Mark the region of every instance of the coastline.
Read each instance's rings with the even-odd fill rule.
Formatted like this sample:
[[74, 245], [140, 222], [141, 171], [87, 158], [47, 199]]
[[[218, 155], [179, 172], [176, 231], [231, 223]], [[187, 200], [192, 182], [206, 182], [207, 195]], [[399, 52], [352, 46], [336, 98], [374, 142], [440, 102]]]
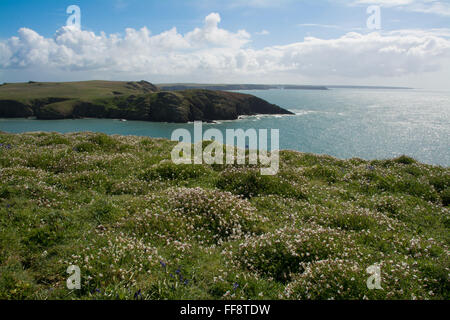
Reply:
[[[21, 136], [19, 135], [48, 134], [55, 134], [63, 136], [65, 135], [100, 134], [104, 134], [108, 136], [123, 137], [128, 137], [140, 139], [145, 139], [145, 138], [165, 141], [175, 143], [168, 138], [129, 134], [125, 135], [118, 133], [108, 134], [95, 131], [80, 131], [66, 132], [62, 133], [60, 132], [40, 130], [36, 131], [29, 131], [17, 133], [4, 131], [0, 130], [0, 134], [12, 135]], [[316, 157], [325, 157], [339, 161], [352, 161], [350, 160], [369, 162], [378, 162], [389, 161], [395, 159], [394, 157], [374, 158], [367, 159], [355, 156], [356, 157], [343, 158], [325, 153], [304, 152], [304, 151], [285, 148], [280, 148], [279, 152], [286, 152], [295, 153], [301, 155], [310, 155]], [[439, 167], [445, 169], [449, 169], [450, 165], [444, 165], [424, 163], [417, 160], [412, 156], [407, 154], [403, 154], [396, 157], [396, 158], [403, 157], [411, 158], [414, 162], [420, 163], [422, 165], [433, 167]], [[95, 118], [84, 118], [87, 120], [99, 120]], [[119, 122], [121, 119], [103, 119], [106, 120], [114, 120]], [[213, 125], [213, 123], [203, 123], [206, 124]], [[154, 123], [161, 124], [158, 121]], [[52, 120], [43, 120], [46, 121], [54, 121]], [[202, 140], [206, 142], [210, 140]], [[239, 121], [237, 120], [229, 120], [232, 121]], [[193, 122], [187, 124], [194, 124]], [[22, 119], [21, 117], [16, 119]], [[9, 118], [4, 120], [10, 120]], [[199, 141], [194, 142], [198, 143]]]

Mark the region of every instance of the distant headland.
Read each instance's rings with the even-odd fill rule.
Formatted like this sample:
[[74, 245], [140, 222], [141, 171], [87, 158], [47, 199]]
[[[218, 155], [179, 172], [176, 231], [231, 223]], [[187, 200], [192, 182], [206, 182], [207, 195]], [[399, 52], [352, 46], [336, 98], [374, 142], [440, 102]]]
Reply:
[[[176, 88], [158, 87], [146, 81], [132, 82], [108, 81], [60, 82], [35, 82], [31, 81], [27, 83], [6, 83], [0, 86], [0, 117], [6, 118], [33, 117], [46, 120], [88, 118], [101, 118], [135, 120], [161, 122], [184, 123], [192, 121], [236, 120], [243, 115], [274, 114], [292, 114], [291, 112], [252, 95], [232, 92], [218, 91], [217, 87], [205, 88]], [[223, 86], [220, 90], [233, 90]]]
[[300, 90], [328, 90], [327, 86], [301, 85], [271, 85], [249, 84], [193, 84], [181, 84], [160, 84], [157, 86], [163, 90], [178, 91], [183, 90], [196, 89], [219, 90], [269, 90], [273, 89]]
[[377, 86], [349, 85], [291, 85], [280, 84], [274, 85], [250, 84], [209, 84], [187, 83], [175, 83], [173, 84], [158, 84], [157, 86], [162, 90], [177, 91], [182, 90], [197, 89], [220, 90], [229, 90], [233, 91], [242, 90], [270, 90], [274, 89], [293, 90], [325, 90], [346, 88], [347, 89], [413, 89], [408, 87]]

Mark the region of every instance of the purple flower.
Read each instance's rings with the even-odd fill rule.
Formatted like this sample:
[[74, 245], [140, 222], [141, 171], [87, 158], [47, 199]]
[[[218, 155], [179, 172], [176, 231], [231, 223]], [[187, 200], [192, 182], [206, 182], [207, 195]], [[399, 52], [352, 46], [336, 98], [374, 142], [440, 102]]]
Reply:
[[239, 286], [239, 284], [238, 283], [234, 283], [233, 288], [235, 291]]
[[162, 268], [166, 269], [167, 264], [162, 261], [160, 261], [160, 263], [162, 267]]
[[134, 294], [134, 298], [135, 300], [142, 299], [141, 289], [139, 289], [139, 291]]

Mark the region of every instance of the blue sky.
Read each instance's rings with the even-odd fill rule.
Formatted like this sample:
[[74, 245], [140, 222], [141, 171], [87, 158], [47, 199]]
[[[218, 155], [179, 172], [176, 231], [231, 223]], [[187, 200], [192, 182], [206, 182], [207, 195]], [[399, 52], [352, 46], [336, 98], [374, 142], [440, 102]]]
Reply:
[[[366, 27], [367, 13], [367, 5], [351, 6], [344, 4], [352, 1], [277, 1], [261, 1], [269, 4], [253, 4], [249, 1], [234, 1], [158, 0], [86, 0], [82, 1], [66, 0], [42, 0], [38, 1], [20, 0], [2, 0], [0, 4], [0, 37], [5, 39], [15, 35], [20, 27], [26, 27], [34, 30], [45, 36], [50, 37], [60, 28], [65, 25], [67, 17], [66, 8], [74, 3], [82, 8], [82, 23], [84, 29], [97, 32], [120, 33], [129, 27], [138, 29], [145, 26], [155, 34], [165, 31], [175, 26], [182, 33], [188, 32], [201, 24], [205, 16], [212, 12], [219, 12], [223, 21], [221, 26], [225, 29], [233, 31], [244, 29], [253, 34], [266, 30], [270, 32], [268, 35], [255, 37], [251, 44], [257, 48], [270, 45], [282, 45], [302, 40], [306, 36], [314, 36], [322, 38], [333, 38], [349, 31], [369, 32]], [[422, 28], [450, 28], [450, 16], [409, 12], [393, 7], [385, 7], [382, 12], [382, 30]]]
[[[240, 0], [189, 0], [185, 1], [169, 0], [160, 1], [146, 0], [42, 0], [38, 1], [2, 0], [0, 4], [0, 39], [5, 45], [3, 56], [10, 58], [0, 65], [0, 81], [24, 81], [28, 70], [30, 75], [42, 74], [43, 62], [29, 59], [33, 48], [23, 49], [29, 38], [22, 32], [19, 36], [22, 45], [21, 50], [11, 43], [11, 37], [17, 37], [21, 27], [33, 31], [33, 36], [37, 35], [54, 42], [56, 32], [64, 27], [67, 19], [66, 8], [70, 5], [79, 5], [82, 15], [82, 31], [99, 36], [103, 31], [108, 38], [112, 33], [124, 39], [127, 27], [136, 30], [146, 27], [152, 37], [176, 27], [177, 34], [183, 36], [205, 25], [205, 17], [213, 13], [218, 14], [217, 28], [229, 33], [230, 37], [238, 37], [239, 30], [244, 30], [249, 36], [237, 47], [231, 43], [227, 58], [238, 60], [242, 55], [246, 56], [247, 75], [251, 73], [249, 54], [253, 60], [253, 65], [260, 63], [265, 49], [299, 44], [296, 55], [306, 50], [301, 45], [307, 36], [329, 41], [329, 48], [335, 47], [333, 41], [353, 32], [365, 36], [375, 31], [367, 28], [367, 6], [381, 4], [382, 30], [376, 30], [383, 38], [399, 30], [409, 33], [395, 36], [402, 37], [420, 36], [426, 44], [432, 38], [425, 39], [422, 33], [426, 32], [428, 37], [437, 37], [441, 47], [429, 53], [432, 60], [438, 56], [436, 52], [446, 51], [439, 58], [447, 59], [447, 43], [450, 32], [450, 1], [406, 0], [347, 0], [326, 0], [322, 1], [304, 0], [281, 0], [277, 1], [259, 0], [244, 1]], [[161, 81], [194, 81], [254, 82], [261, 77], [256, 74], [252, 77], [243, 77], [238, 69], [233, 77], [224, 77], [223, 72], [211, 72], [216, 76], [202, 78], [194, 67], [185, 73], [171, 76], [161, 71], [152, 72], [150, 62], [146, 76]], [[416, 84], [424, 69], [427, 73], [447, 70], [447, 65], [416, 67], [411, 68], [413, 72], [402, 72], [408, 62], [400, 61], [397, 74], [381, 73], [367, 74], [366, 83], [384, 83], [389, 80], [394, 84]], [[283, 77], [284, 68], [268, 68], [265, 72], [272, 72], [276, 81], [311, 83], [321, 79], [352, 83], [360, 82], [362, 77], [340, 72], [330, 64], [331, 70], [340, 76], [325, 79], [320, 71], [316, 75], [309, 71], [304, 74], [298, 69]], [[100, 76], [112, 78], [120, 75], [131, 78], [142, 75], [127, 66], [128, 73], [118, 68], [104, 74], [104, 69], [78, 65], [68, 68], [74, 72], [74, 79]], [[87, 57], [84, 49], [76, 48], [72, 45], [57, 43], [58, 48], [51, 50], [70, 49], [74, 60], [93, 60], [92, 56]], [[67, 70], [59, 72], [57, 67], [42, 76], [46, 79], [60, 79]], [[306, 56], [294, 63], [314, 64]], [[344, 61], [350, 60], [341, 49], [331, 54], [342, 55]], [[211, 44], [208, 56], [218, 46]], [[195, 51], [194, 57], [198, 57], [204, 49]], [[381, 45], [385, 40], [380, 38], [375, 41]], [[322, 45], [316, 42], [314, 49]], [[265, 59], [274, 58], [272, 53]], [[151, 52], [159, 51], [153, 46]], [[179, 53], [187, 54], [183, 48]], [[287, 49], [281, 53], [286, 56]], [[56, 59], [54, 53], [50, 59]], [[170, 53], [179, 52], [174, 49]], [[87, 38], [79, 35], [81, 39]], [[50, 63], [46, 58], [45, 63]]]

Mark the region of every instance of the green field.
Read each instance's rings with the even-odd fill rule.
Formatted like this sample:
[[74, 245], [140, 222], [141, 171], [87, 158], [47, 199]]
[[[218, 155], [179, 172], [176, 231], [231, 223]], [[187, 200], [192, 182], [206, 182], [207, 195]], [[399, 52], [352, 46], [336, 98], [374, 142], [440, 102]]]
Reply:
[[[0, 133], [0, 299], [449, 299], [450, 169], [422, 164], [404, 156], [396, 159], [369, 161], [358, 159], [345, 160], [290, 151], [281, 151], [280, 172], [275, 176], [261, 176], [257, 167], [212, 165], [174, 165], [169, 159], [174, 143], [167, 140], [86, 133], [70, 134], [37, 133], [16, 135]], [[82, 279], [81, 290], [66, 289], [67, 269], [70, 265], [80, 266]], [[376, 264], [381, 268], [381, 290], [369, 290], [366, 285], [368, 267]]]
[[[65, 82], [30, 82], [26, 83], [7, 83], [0, 86], [0, 117], [28, 117], [33, 116], [42, 119], [60, 119], [77, 117], [77, 107], [81, 106], [84, 110], [88, 107], [92, 110], [89, 115], [96, 116], [107, 116], [109, 113], [104, 111], [109, 109], [119, 114], [116, 99], [124, 100], [130, 97], [148, 95], [160, 89], [145, 81], [135, 82], [103, 81]], [[125, 110], [120, 115], [126, 116], [129, 109], [134, 109], [130, 111], [131, 115], [136, 117], [136, 106], [130, 107], [126, 105], [121, 108]], [[141, 117], [143, 112], [137, 112]]]
[[145, 82], [132, 82], [110, 81], [84, 81], [80, 82], [48, 82], [8, 83], [0, 86], [0, 100], [9, 99], [20, 101], [26, 103], [38, 99], [44, 99], [49, 97], [60, 98], [88, 100], [110, 97], [120, 94], [128, 95], [133, 94], [142, 94], [147, 93], [152, 90], [157, 90], [157, 88], [150, 84]]

